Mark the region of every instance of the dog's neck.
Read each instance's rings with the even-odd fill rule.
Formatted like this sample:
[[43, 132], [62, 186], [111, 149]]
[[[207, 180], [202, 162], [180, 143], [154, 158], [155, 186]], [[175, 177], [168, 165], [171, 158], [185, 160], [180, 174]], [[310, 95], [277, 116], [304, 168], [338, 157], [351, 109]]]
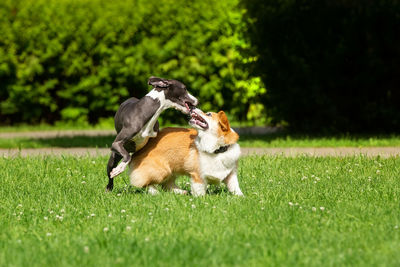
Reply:
[[198, 134], [195, 140], [195, 144], [198, 150], [203, 152], [212, 153], [219, 150], [222, 147], [226, 146], [224, 139], [222, 136], [218, 137], [208, 131], [204, 131], [198, 130]]
[[164, 91], [163, 90], [159, 91], [154, 89], [152, 89], [146, 96], [150, 97], [155, 100], [158, 100], [160, 104], [160, 110], [163, 111], [171, 107], [170, 103], [168, 103], [172, 101], [167, 101], [165, 95]]

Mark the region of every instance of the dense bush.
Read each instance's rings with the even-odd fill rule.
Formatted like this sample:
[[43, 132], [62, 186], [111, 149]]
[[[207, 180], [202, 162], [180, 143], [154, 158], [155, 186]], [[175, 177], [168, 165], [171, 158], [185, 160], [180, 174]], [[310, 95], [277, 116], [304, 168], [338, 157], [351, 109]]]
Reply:
[[251, 24], [250, 33], [251, 41], [259, 55], [257, 66], [268, 91], [268, 98], [264, 98], [264, 103], [271, 111], [276, 120], [286, 120], [292, 128], [300, 130], [370, 131], [400, 131], [400, 1], [300, 0], [242, 0], [248, 11], [248, 18]]
[[147, 78], [154, 75], [181, 80], [186, 84], [190, 91], [200, 99], [202, 108], [207, 110], [227, 109], [235, 119], [255, 119], [263, 112], [256, 96], [266, 93], [260, 78], [251, 76], [245, 64], [252, 59], [247, 55], [249, 47], [243, 35], [246, 26], [242, 19], [243, 11], [238, 5], [238, 0], [221, 1], [217, 0], [192, 1], [182, 0], [119, 0], [113, 1], [97, 0], [4, 0], [0, 4], [0, 122], [7, 124], [21, 122], [36, 123], [40, 122], [71, 121], [96, 123], [99, 118], [112, 116], [122, 101], [131, 96], [141, 97], [148, 91]]

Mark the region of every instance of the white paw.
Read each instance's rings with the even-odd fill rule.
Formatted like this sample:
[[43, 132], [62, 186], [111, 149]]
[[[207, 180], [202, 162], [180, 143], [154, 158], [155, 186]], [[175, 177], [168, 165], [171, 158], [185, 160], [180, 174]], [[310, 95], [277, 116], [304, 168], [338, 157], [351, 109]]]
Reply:
[[126, 168], [129, 163], [130, 162], [122, 162], [118, 164], [118, 166], [113, 169], [112, 170], [110, 174], [110, 178], [113, 178], [122, 173]]
[[232, 195], [239, 196], [244, 196], [244, 194], [240, 191], [236, 191], [232, 193], [234, 194]]
[[153, 185], [149, 185], [151, 186], [148, 186], [148, 193], [152, 195], [156, 195], [159, 194], [158, 190]]
[[207, 185], [200, 183], [192, 183], [191, 186], [191, 191], [192, 195], [196, 197], [199, 196], [203, 196], [207, 193], [206, 192]]

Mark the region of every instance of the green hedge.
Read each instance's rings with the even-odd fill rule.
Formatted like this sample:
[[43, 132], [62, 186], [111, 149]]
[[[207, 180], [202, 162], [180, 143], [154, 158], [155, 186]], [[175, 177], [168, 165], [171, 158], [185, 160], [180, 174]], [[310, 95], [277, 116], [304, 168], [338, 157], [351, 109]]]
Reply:
[[[4, 0], [0, 4], [0, 112], [0, 121], [4, 124], [67, 121], [96, 123], [100, 118], [113, 116], [122, 101], [131, 96], [141, 97], [148, 91], [147, 78], [154, 75], [181, 80], [186, 84], [190, 91], [200, 99], [202, 108], [206, 110], [224, 109], [229, 111], [232, 118], [240, 120], [258, 119], [263, 116], [263, 107], [259, 102], [259, 96], [265, 94], [261, 79], [250, 75], [247, 64], [252, 59], [249, 55], [249, 45], [244, 36], [246, 25], [242, 19], [244, 11], [238, 4], [238, 0], [221, 1], [217, 0], [192, 1], [182, 0], [119, 0], [113, 1], [95, 0]], [[172, 117], [178, 113], [169, 113]]]

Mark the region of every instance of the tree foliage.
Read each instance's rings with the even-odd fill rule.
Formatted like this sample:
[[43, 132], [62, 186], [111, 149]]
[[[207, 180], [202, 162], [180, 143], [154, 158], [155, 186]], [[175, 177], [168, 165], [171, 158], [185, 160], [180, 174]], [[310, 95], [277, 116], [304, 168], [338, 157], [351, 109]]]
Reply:
[[249, 45], [245, 38], [246, 25], [242, 19], [244, 11], [238, 5], [238, 0], [219, 1], [215, 0], [194, 1], [176, 0], [79, 0], [3, 0], [0, 4], [0, 121], [7, 124], [22, 122], [34, 123], [43, 122], [67, 121], [96, 123], [100, 118], [113, 116], [121, 102], [131, 96], [142, 97], [148, 90], [147, 79], [151, 74], [183, 81], [194, 95], [198, 96], [205, 110], [226, 109], [237, 119], [258, 119], [263, 111], [259, 108], [258, 95], [266, 93], [260, 78], [252, 76], [247, 68]]

